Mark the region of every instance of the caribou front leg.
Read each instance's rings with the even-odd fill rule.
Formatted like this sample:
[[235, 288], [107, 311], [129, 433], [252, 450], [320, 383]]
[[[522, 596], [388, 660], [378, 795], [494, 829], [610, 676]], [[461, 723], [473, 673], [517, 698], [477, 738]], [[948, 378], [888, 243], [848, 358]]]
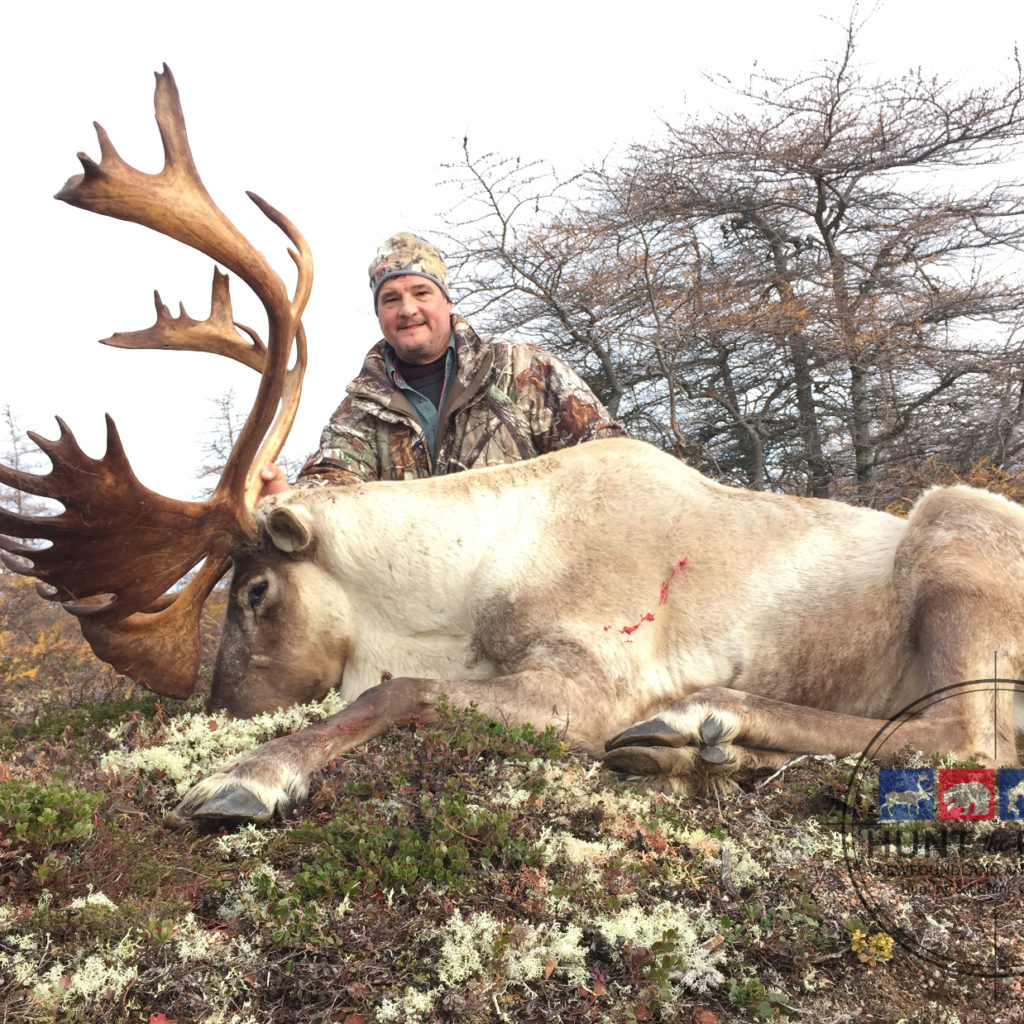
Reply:
[[276, 813], [285, 818], [307, 798], [311, 775], [337, 757], [386, 731], [390, 724], [403, 724], [411, 718], [415, 709], [386, 713], [385, 708], [391, 704], [380, 685], [366, 692], [340, 712], [291, 734], [268, 741], [238, 763], [226, 767], [193, 786], [178, 805], [164, 819], [172, 827], [181, 827], [193, 820], [214, 820], [264, 823]]
[[581, 672], [573, 678], [547, 666], [487, 680], [446, 680], [395, 678], [366, 691], [341, 712], [292, 734], [265, 743], [246, 758], [196, 784], [165, 820], [175, 828], [195, 819], [266, 822], [276, 813], [284, 817], [307, 797], [310, 776], [336, 758], [387, 731], [390, 725], [405, 725], [414, 717], [427, 721], [434, 719], [439, 699], [444, 695], [456, 706], [476, 705], [481, 713], [512, 727], [529, 723], [541, 729], [552, 726], [597, 754], [603, 742], [608, 718], [593, 678]]

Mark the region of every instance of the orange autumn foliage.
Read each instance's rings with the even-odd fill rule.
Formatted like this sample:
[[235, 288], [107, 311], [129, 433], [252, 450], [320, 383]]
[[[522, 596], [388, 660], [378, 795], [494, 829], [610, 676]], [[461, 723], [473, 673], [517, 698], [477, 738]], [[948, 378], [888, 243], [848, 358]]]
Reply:
[[[32, 580], [11, 572], [0, 571], [0, 714], [12, 708], [48, 705], [77, 706], [125, 697], [135, 689], [135, 684], [95, 657], [81, 634], [76, 620], [59, 606], [39, 598]], [[213, 592], [204, 609], [201, 623], [202, 641], [202, 665], [197, 690], [201, 692], [208, 687], [220, 634], [227, 591], [222, 584]]]

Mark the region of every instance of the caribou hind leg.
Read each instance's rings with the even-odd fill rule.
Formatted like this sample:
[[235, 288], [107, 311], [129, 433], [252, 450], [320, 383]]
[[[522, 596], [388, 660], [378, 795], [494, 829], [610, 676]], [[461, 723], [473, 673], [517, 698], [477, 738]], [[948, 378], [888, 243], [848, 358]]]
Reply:
[[622, 781], [638, 785], [646, 789], [683, 797], [723, 795], [736, 789], [738, 785], [767, 771], [778, 769], [793, 757], [792, 753], [738, 746], [726, 741], [721, 720], [712, 712], [700, 726], [696, 735], [680, 733], [661, 718], [634, 725], [609, 741], [603, 761], [605, 768]]
[[[906, 636], [893, 638], [907, 649], [906, 673], [919, 681], [918, 698], [933, 695], [912, 718], [893, 729], [885, 752], [896, 755], [902, 748], [955, 756], [989, 766], [1016, 764], [1012, 688], [985, 684], [995, 676], [1015, 679], [1024, 668], [1024, 601], [1019, 583], [1024, 577], [1024, 516], [1020, 508], [994, 495], [963, 488], [930, 491], [917, 505], [896, 552], [892, 580], [899, 605], [905, 610]], [[854, 754], [864, 751], [888, 721], [778, 701], [747, 692], [709, 687], [668, 705], [656, 718], [633, 725], [608, 741], [604, 764], [611, 770], [628, 778], [644, 778], [661, 788], [698, 795], [722, 791], [786, 757], [800, 753]], [[832, 687], [833, 707], [842, 708], [844, 695], [868, 684], [863, 678], [848, 677]], [[889, 698], [882, 690], [875, 705], [894, 716], [908, 700]], [[901, 680], [891, 679], [889, 691], [894, 694]]]
[[[991, 766], [1016, 764], [1012, 686], [996, 692], [984, 680], [1020, 678], [1024, 665], [1024, 598], [1020, 585], [1024, 575], [1024, 514], [1020, 507], [989, 493], [958, 487], [931, 491], [916, 506], [897, 554], [894, 576], [911, 610], [912, 638], [919, 653], [925, 693], [946, 697], [951, 687], [959, 690], [955, 699], [937, 699], [924, 716], [920, 749], [941, 752], [952, 750], [960, 757]], [[956, 686], [982, 680], [977, 686]]]
[[644, 783], [648, 787], [693, 797], [725, 793], [801, 753], [851, 754], [864, 748], [884, 722], [786, 703], [735, 690], [712, 687], [670, 704], [654, 719], [634, 724], [608, 741], [603, 761], [606, 768], [623, 778]]
[[1015, 764], [1012, 688], [1004, 685], [996, 693], [980, 672], [977, 684], [937, 695], [936, 703], [904, 721], [868, 718], [786, 703], [735, 690], [712, 687], [668, 705], [653, 719], [637, 723], [607, 741], [604, 766], [618, 776], [662, 791], [691, 796], [722, 794], [801, 753], [846, 755], [863, 753], [884, 729], [885, 746], [872, 745], [872, 754], [898, 755], [906, 749], [934, 754], [948, 754], [989, 766]]

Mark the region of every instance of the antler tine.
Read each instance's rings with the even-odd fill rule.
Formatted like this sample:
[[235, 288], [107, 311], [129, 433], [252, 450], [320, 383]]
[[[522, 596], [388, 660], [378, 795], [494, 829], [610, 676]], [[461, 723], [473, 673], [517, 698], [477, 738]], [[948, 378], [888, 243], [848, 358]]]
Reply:
[[210, 317], [199, 322], [188, 315], [182, 305], [178, 316], [174, 317], [161, 299], [159, 292], [153, 292], [157, 317], [154, 325], [144, 330], [129, 332], [118, 332], [108, 338], [101, 339], [101, 344], [126, 349], [156, 349], [204, 352], [231, 358], [261, 373], [265, 368], [266, 347], [255, 331], [241, 326], [249, 338], [248, 342], [240, 336], [233, 320], [229, 288], [229, 277], [214, 267]]
[[[122, 616], [151, 605], [200, 561], [214, 554], [226, 558], [237, 537], [237, 523], [223, 503], [177, 501], [157, 494], [140, 483], [131, 468], [113, 420], [108, 415], [106, 452], [100, 460], [86, 456], [65, 424], [58, 419], [62, 434], [55, 442], [31, 434], [54, 466], [48, 474], [35, 476], [0, 467], [0, 480], [25, 492], [56, 500], [65, 507], [59, 514], [23, 515], [0, 509], [0, 527], [5, 533], [50, 542], [49, 548], [30, 548], [0, 537], [0, 548], [33, 561], [30, 573], [54, 589], [54, 597], [67, 602], [103, 594], [113, 595], [101, 608], [92, 603], [87, 611], [115, 610]], [[174, 546], [167, 545], [168, 535], [175, 538]]]
[[[0, 537], [5, 562], [17, 571], [36, 576], [47, 588], [44, 596], [61, 601], [76, 616], [97, 655], [157, 692], [183, 698], [193, 691], [198, 667], [198, 624], [203, 601], [229, 564], [231, 550], [254, 535], [258, 472], [245, 479], [259, 448], [261, 459], [275, 457], [294, 418], [307, 351], [300, 319], [311, 288], [312, 262], [308, 246], [289, 221], [258, 197], [251, 198], [297, 247], [289, 251], [299, 270], [293, 299], [279, 276], [212, 201], [200, 179], [189, 146], [177, 88], [167, 65], [156, 77], [155, 108], [166, 160], [159, 174], [144, 174], [123, 161], [99, 125], [100, 163], [80, 153], [83, 173], [70, 179], [56, 197], [84, 209], [141, 224], [202, 251], [239, 276], [258, 296], [269, 320], [266, 346], [254, 331], [233, 322], [227, 277], [215, 270], [209, 319], [196, 322], [183, 311], [173, 318], [156, 294], [157, 321], [147, 330], [115, 334], [105, 342], [118, 347], [191, 349], [229, 356], [262, 373], [256, 401], [238, 437], [215, 493], [204, 502], [174, 501], [148, 490], [135, 478], [109, 416], [107, 448], [101, 460], [87, 457], [63, 422], [56, 442], [31, 435], [53, 465], [48, 474], [26, 474], [0, 465], [0, 482], [60, 502], [65, 508], [57, 514], [24, 517], [0, 509], [0, 532], [50, 543], [40, 548]], [[192, 579], [180, 590], [169, 590], [202, 562]], [[298, 356], [289, 370], [293, 344]]]
[[[313, 275], [312, 256], [306, 240], [287, 217], [256, 194], [248, 191], [250, 198], [267, 217], [287, 235], [297, 249], [288, 251], [297, 269], [296, 289], [290, 308], [294, 322], [295, 364], [278, 378], [267, 374], [268, 350], [254, 330], [233, 322], [227, 276], [214, 269], [210, 316], [204, 322], [195, 321], [182, 310], [179, 317], [174, 318], [156, 293], [157, 322], [151, 327], [141, 331], [115, 334], [102, 342], [115, 347], [139, 349], [152, 348], [200, 351], [228, 356], [264, 374], [268, 395], [266, 401], [258, 393], [255, 405], [260, 409], [280, 400], [280, 409], [271, 429], [263, 428], [266, 437], [256, 457], [251, 459], [241, 436], [236, 449], [241, 454], [229, 457], [218, 490], [229, 495], [243, 490], [245, 507], [254, 507], [262, 486], [258, 470], [277, 457], [289, 433], [297, 411], [307, 359], [306, 341], [300, 318], [311, 292]], [[250, 340], [243, 339], [236, 328], [244, 330]]]
[[83, 152], [78, 154], [84, 173], [71, 177], [54, 197], [85, 210], [141, 224], [207, 254], [240, 276], [264, 301], [273, 301], [284, 292], [284, 284], [259, 253], [213, 202], [200, 178], [190, 151], [178, 90], [171, 71], [164, 65], [163, 73], [157, 73], [154, 102], [157, 122], [164, 148], [165, 165], [157, 175], [141, 172], [127, 164], [117, 153], [100, 124], [95, 125], [101, 148], [101, 162], [97, 164]]
[[[240, 276], [258, 296], [267, 313], [269, 329], [263, 376], [253, 409], [238, 438], [217, 492], [237, 502], [240, 514], [245, 506], [245, 472], [271, 425], [284, 387], [291, 348], [308, 292], [300, 292], [312, 271], [307, 247], [305, 251], [309, 271], [300, 272], [295, 307], [289, 299], [283, 282], [259, 253], [216, 206], [199, 177], [189, 145], [178, 90], [167, 65], [156, 77], [155, 108], [165, 156], [164, 168], [156, 175], [145, 174], [124, 163], [98, 125], [102, 156], [99, 166], [80, 153], [84, 174], [71, 178], [56, 197], [76, 206], [147, 226], [202, 251]], [[256, 199], [257, 205], [295, 241], [297, 234], [270, 205]]]
[[287, 373], [278, 416], [255, 459], [246, 481], [246, 503], [254, 506], [263, 485], [259, 471], [264, 466], [277, 458], [290, 431], [299, 407], [302, 381], [307, 359], [307, 350], [305, 330], [300, 322], [296, 335], [296, 363]]
[[300, 317], [311, 294], [313, 274], [312, 254], [305, 239], [291, 221], [281, 212], [272, 206], [255, 193], [248, 190], [247, 195], [273, 223], [283, 231], [296, 247], [298, 251], [288, 250], [291, 257], [296, 265], [298, 276], [295, 293], [292, 304], [293, 316]]
[[298, 410], [302, 382], [307, 362], [306, 336], [300, 318], [311, 293], [313, 277], [312, 253], [304, 237], [285, 215], [252, 191], [246, 194], [271, 221], [287, 235], [296, 248], [287, 250], [297, 269], [296, 285], [291, 307], [296, 323], [294, 365], [286, 373], [281, 395], [279, 412], [256, 457], [252, 462], [245, 483], [246, 504], [254, 505], [262, 486], [260, 471], [263, 466], [277, 458], [290, 431]]

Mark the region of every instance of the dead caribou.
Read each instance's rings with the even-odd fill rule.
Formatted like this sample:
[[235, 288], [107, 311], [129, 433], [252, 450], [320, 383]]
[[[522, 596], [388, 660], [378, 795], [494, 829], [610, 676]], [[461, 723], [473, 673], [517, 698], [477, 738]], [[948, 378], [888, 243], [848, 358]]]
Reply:
[[[311, 772], [410, 716], [429, 717], [441, 694], [510, 723], [553, 724], [619, 774], [681, 793], [711, 793], [801, 752], [847, 754], [863, 749], [888, 717], [924, 693], [991, 674], [994, 659], [1009, 678], [1024, 671], [1024, 511], [998, 496], [962, 487], [929, 491], [906, 520], [844, 504], [727, 489], [642, 442], [607, 439], [529, 462], [422, 481], [294, 491], [256, 504], [259, 468], [279, 452], [297, 405], [306, 352], [301, 320], [313, 273], [308, 247], [288, 220], [254, 195], [253, 200], [290, 238], [298, 272], [294, 294], [213, 203], [195, 171], [174, 81], [167, 70], [157, 75], [156, 110], [167, 162], [159, 175], [144, 175], [122, 161], [100, 128], [101, 162], [82, 156], [83, 170], [57, 196], [76, 206], [143, 224], [202, 251], [235, 273], [257, 294], [268, 315], [267, 341], [233, 324], [226, 277], [215, 271], [211, 316], [203, 322], [171, 316], [158, 300], [154, 327], [108, 338], [109, 345], [217, 351], [261, 372], [260, 392], [215, 493], [207, 502], [176, 502], [145, 489], [133, 475], [112, 423], [102, 459], [85, 456], [64, 424], [56, 442], [34, 436], [53, 468], [38, 476], [0, 466], [0, 482], [63, 504], [60, 515], [31, 517], [0, 510], [5, 565], [38, 578], [49, 596], [76, 616], [97, 655], [158, 693], [184, 699], [196, 685], [199, 610], [212, 585], [234, 563], [230, 602], [210, 703], [239, 716], [320, 697], [336, 686], [352, 703], [338, 715], [267, 745], [192, 789], [172, 816], [265, 820], [303, 800]], [[903, 726], [899, 742], [995, 765], [1015, 762], [1010, 689], [935, 706]], [[174, 585], [203, 562], [191, 584]]]

